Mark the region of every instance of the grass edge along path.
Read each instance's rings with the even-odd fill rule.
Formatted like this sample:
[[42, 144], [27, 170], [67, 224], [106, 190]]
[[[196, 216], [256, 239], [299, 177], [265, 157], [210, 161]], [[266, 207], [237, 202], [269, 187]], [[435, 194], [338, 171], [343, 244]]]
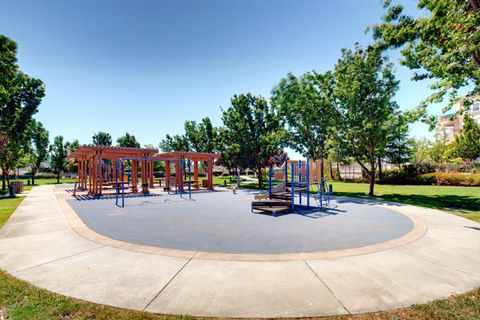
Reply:
[[[180, 316], [160, 315], [137, 311], [116, 308], [84, 301], [61, 295], [36, 287], [24, 281], [15, 278], [4, 271], [0, 270], [0, 318], [16, 320], [45, 319], [77, 320], [84, 319], [109, 320], [124, 320], [129, 319], [133, 320], [174, 319], [196, 319], [189, 316]], [[416, 319], [425, 320], [436, 319], [440, 320], [461, 319], [480, 319], [480, 288], [467, 293], [420, 305], [414, 305], [410, 307], [386, 311], [345, 316], [321, 317], [317, 319], [334, 320], [363, 320], [372, 319], [385, 320]], [[25, 197], [0, 199], [0, 229], [4, 224]]]
[[333, 182], [333, 190], [335, 195], [362, 198], [368, 198], [412, 205], [445, 211], [469, 219], [473, 221], [480, 222], [480, 187], [439, 186], [433, 185], [397, 185], [375, 184], [375, 196], [368, 196], [368, 184], [364, 183], [355, 183]]
[[0, 198], [0, 230], [18, 206], [25, 198], [25, 196], [18, 196], [20, 197], [11, 198], [5, 197], [7, 198]]

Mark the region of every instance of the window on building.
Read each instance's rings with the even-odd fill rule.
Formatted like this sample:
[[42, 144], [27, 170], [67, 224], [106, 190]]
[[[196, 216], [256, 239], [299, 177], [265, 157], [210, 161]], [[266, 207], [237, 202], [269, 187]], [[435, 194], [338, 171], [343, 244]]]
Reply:
[[480, 110], [480, 102], [478, 101], [477, 101], [473, 103], [472, 107], [472, 111], [476, 111]]

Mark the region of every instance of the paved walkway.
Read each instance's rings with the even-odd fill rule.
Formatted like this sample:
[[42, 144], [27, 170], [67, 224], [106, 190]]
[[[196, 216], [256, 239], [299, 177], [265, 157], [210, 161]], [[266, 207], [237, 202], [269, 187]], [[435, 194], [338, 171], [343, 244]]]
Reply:
[[480, 224], [438, 211], [409, 206], [395, 206], [395, 210], [409, 216], [417, 227], [405, 238], [372, 248], [360, 248], [322, 254], [291, 254], [278, 259], [267, 256], [232, 255], [232, 259], [197, 252], [164, 250], [126, 244], [97, 235], [86, 227], [62, 199], [58, 200], [51, 185], [34, 188], [0, 232], [0, 267], [19, 278], [52, 291], [82, 299], [109, 305], [161, 313], [207, 316], [256, 317], [295, 317], [355, 313], [407, 306], [464, 292], [480, 286]]

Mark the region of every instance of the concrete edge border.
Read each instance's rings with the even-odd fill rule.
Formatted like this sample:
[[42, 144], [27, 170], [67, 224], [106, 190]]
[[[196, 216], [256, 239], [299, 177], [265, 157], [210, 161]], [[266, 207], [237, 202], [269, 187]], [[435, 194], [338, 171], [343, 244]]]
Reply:
[[57, 196], [63, 193], [54, 191], [55, 197], [67, 220], [71, 228], [79, 235], [89, 240], [103, 245], [125, 250], [149, 254], [160, 255], [181, 258], [207, 260], [240, 261], [281, 261], [304, 260], [330, 259], [360, 255], [373, 253], [387, 250], [406, 245], [419, 239], [425, 235], [428, 230], [427, 224], [421, 219], [407, 212], [409, 207], [421, 208], [416, 206], [393, 204], [381, 201], [373, 200], [374, 205], [386, 207], [409, 218], [413, 223], [413, 228], [406, 234], [398, 238], [381, 243], [362, 247], [340, 250], [304, 253], [266, 254], [245, 254], [193, 251], [157, 247], [135, 244], [110, 238], [94, 231], [85, 224], [70, 205], [65, 198]]

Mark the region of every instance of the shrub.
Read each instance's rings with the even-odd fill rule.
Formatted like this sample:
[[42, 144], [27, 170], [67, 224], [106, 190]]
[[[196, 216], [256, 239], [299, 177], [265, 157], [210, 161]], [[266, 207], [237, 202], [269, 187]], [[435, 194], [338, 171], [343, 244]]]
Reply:
[[422, 184], [447, 185], [448, 186], [480, 186], [480, 174], [471, 174], [453, 173], [438, 172], [425, 174], [419, 176], [418, 181]]

